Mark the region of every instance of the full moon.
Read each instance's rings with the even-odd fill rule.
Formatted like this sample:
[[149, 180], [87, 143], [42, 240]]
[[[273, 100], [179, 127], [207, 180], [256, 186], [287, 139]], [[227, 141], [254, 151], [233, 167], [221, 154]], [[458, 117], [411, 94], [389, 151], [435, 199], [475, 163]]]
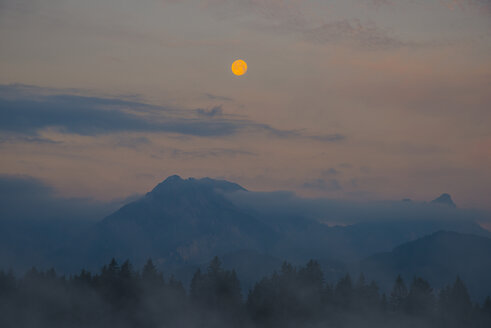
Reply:
[[247, 71], [247, 63], [244, 61], [240, 59], [239, 59], [235, 61], [234, 61], [231, 67], [232, 72], [237, 76], [239, 76], [244, 75]]

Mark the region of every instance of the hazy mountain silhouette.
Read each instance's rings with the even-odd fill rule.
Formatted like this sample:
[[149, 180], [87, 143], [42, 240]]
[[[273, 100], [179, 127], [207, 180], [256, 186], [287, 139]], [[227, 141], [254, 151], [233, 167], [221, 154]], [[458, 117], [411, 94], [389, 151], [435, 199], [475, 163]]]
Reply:
[[223, 196], [223, 193], [245, 189], [236, 184], [225, 181], [206, 178], [202, 179], [183, 179], [176, 175], [168, 178], [139, 200], [130, 203], [105, 218], [92, 229], [88, 236], [84, 236], [82, 251], [87, 250], [85, 256], [89, 260], [99, 262], [111, 257], [129, 258], [139, 264], [151, 256], [158, 264], [175, 266], [190, 263], [201, 263], [218, 254], [246, 248], [266, 250], [277, 238], [273, 230], [233, 204]]
[[[81, 224], [79, 226], [47, 222], [41, 221], [35, 224], [0, 221], [0, 260], [11, 266], [23, 269], [32, 264], [47, 268], [53, 266], [65, 272], [74, 272], [81, 268], [98, 269], [113, 257], [123, 260], [128, 259], [140, 267], [149, 257], [166, 272], [182, 275], [181, 279], [186, 280], [186, 273], [208, 261], [215, 255], [222, 256], [226, 268], [235, 268], [243, 283], [250, 287], [256, 278], [268, 274], [284, 259], [296, 264], [303, 264], [312, 259], [318, 260], [329, 280], [336, 280], [347, 271], [346, 263], [354, 263], [375, 253], [386, 252], [403, 243], [408, 242], [440, 230], [461, 232], [490, 237], [491, 233], [472, 221], [446, 217], [441, 213], [450, 215], [458, 209], [426, 205], [431, 210], [421, 215], [418, 205], [408, 204], [408, 209], [417, 206], [413, 212], [420, 217], [411, 220], [412, 213], [406, 212], [406, 217], [397, 217], [401, 210], [384, 212], [382, 220], [377, 220], [373, 211], [369, 221], [343, 226], [330, 227], [310, 215], [303, 215], [302, 210], [290, 211], [286, 204], [280, 202], [279, 207], [265, 212], [259, 206], [246, 206], [229, 195], [253, 195], [267, 203], [262, 193], [253, 193], [234, 183], [207, 178], [201, 179], [183, 179], [178, 176], [171, 176], [142, 197], [129, 203], [100, 221]], [[328, 217], [342, 214], [343, 209], [325, 213]], [[365, 213], [357, 209], [356, 213], [363, 221]], [[392, 270], [380, 270], [381, 275]]]
[[469, 290], [474, 297], [480, 298], [489, 295], [491, 291], [491, 282], [489, 278], [491, 274], [491, 238], [453, 232], [441, 231], [401, 245], [388, 252], [374, 255], [361, 262], [361, 270], [371, 277], [377, 277], [382, 283], [386, 281], [390, 283], [383, 287], [390, 288], [391, 284], [390, 280], [399, 273], [407, 279], [412, 279], [413, 276], [421, 276], [428, 280], [436, 287], [441, 287], [452, 282], [457, 275], [468, 282]]
[[[415, 221], [403, 220], [365, 222], [346, 226], [330, 227], [315, 220], [298, 214], [278, 213], [265, 213], [233, 203], [227, 195], [234, 192], [250, 193], [237, 184], [222, 180], [189, 178], [183, 179], [175, 175], [166, 179], [143, 197], [124, 206], [98, 223], [75, 247], [92, 263], [99, 265], [112, 257], [131, 258], [137, 265], [151, 256], [159, 265], [175, 270], [184, 265], [197, 265], [208, 262], [213, 255], [222, 255], [241, 250], [255, 251], [300, 264], [311, 258], [318, 259], [329, 271], [342, 272], [340, 261], [353, 261], [376, 253], [390, 250], [396, 246], [442, 229], [484, 235], [490, 234], [472, 221], [429, 219]], [[236, 254], [237, 261], [247, 261], [247, 257]]]
[[478, 235], [480, 236], [491, 237], [491, 233], [472, 221], [456, 220], [448, 220], [428, 217], [426, 220], [399, 220], [395, 217], [393, 221], [380, 221], [364, 222], [342, 227], [333, 227], [329, 233], [331, 241], [332, 258], [341, 259], [354, 259], [371, 255], [378, 252], [388, 251], [399, 245], [438, 231], [443, 230], [453, 231]]
[[450, 195], [446, 193], [444, 193], [437, 198], [431, 201], [432, 204], [446, 205], [450, 207], [456, 207], [456, 205], [453, 201]]

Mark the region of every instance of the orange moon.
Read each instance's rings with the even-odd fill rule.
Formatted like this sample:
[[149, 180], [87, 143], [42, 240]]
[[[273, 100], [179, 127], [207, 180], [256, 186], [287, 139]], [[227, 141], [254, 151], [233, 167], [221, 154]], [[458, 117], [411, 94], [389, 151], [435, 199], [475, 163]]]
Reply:
[[234, 75], [239, 76], [243, 75], [247, 72], [248, 68], [247, 63], [243, 60], [239, 59], [235, 61], [234, 61], [231, 67], [231, 69]]

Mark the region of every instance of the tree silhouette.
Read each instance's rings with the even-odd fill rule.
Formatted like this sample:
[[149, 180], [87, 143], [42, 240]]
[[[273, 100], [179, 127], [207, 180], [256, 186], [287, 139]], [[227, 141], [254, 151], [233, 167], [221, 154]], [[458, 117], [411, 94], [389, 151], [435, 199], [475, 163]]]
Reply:
[[324, 289], [324, 277], [320, 266], [317, 261], [310, 260], [305, 267], [300, 269], [298, 272], [298, 286], [301, 292], [299, 294], [299, 312], [304, 316], [312, 316], [319, 312], [321, 308], [325, 290]]
[[405, 304], [405, 309], [408, 314], [423, 316], [427, 316], [431, 315], [434, 310], [435, 302], [433, 290], [430, 285], [427, 281], [420, 277], [415, 277], [411, 285]]
[[456, 280], [452, 286], [448, 286], [441, 290], [439, 296], [439, 307], [440, 317], [442, 321], [446, 326], [451, 327], [467, 326], [470, 324], [473, 307], [471, 300], [466, 287], [459, 276]]
[[221, 263], [217, 256], [210, 263], [206, 274], [201, 274], [201, 270], [197, 270], [192, 280], [191, 287], [191, 294], [195, 301], [199, 302], [204, 306], [219, 310], [228, 309], [232, 309], [238, 306], [242, 300], [240, 285], [240, 283], [237, 278], [235, 271], [231, 271], [225, 270], [221, 267]]
[[7, 273], [3, 272], [5, 271], [0, 271], [0, 295], [5, 296], [3, 297], [8, 296], [15, 291], [16, 285], [15, 277], [14, 276], [12, 270], [8, 270], [10, 271]]
[[333, 286], [324, 281], [322, 270], [316, 261], [310, 261], [303, 267], [296, 267], [289, 263], [283, 263], [280, 270], [260, 280], [248, 293], [247, 300], [243, 301], [238, 278], [234, 271], [224, 269], [219, 259], [214, 257], [204, 274], [201, 270], [196, 270], [190, 285], [189, 298], [182, 283], [171, 275], [167, 281], [149, 258], [141, 272], [136, 271], [128, 260], [121, 265], [113, 258], [97, 275], [82, 269], [79, 274], [68, 277], [59, 276], [54, 269], [43, 271], [33, 267], [18, 279], [10, 272], [0, 271], [0, 327], [157, 327], [259, 327], [333, 327], [350, 328], [354, 326], [387, 327], [429, 327], [446, 328], [469, 327], [484, 328], [491, 327], [491, 298], [487, 298], [481, 306], [473, 304], [463, 281], [458, 276], [453, 284], [441, 289], [437, 301], [428, 282], [418, 276], [414, 278], [408, 291], [401, 276], [397, 277], [388, 302], [385, 294], [380, 295], [376, 282], [367, 283], [363, 274], [353, 283], [348, 273]]
[[484, 302], [482, 311], [491, 318], [491, 297], [489, 296], [487, 296]]
[[343, 278], [339, 280], [335, 287], [334, 292], [334, 300], [337, 305], [345, 309], [348, 309], [352, 307], [354, 298], [354, 292], [351, 277], [348, 273]]
[[392, 291], [390, 295], [390, 307], [393, 311], [397, 311], [401, 310], [406, 299], [408, 295], [408, 291], [406, 286], [401, 275], [398, 275], [394, 284]]

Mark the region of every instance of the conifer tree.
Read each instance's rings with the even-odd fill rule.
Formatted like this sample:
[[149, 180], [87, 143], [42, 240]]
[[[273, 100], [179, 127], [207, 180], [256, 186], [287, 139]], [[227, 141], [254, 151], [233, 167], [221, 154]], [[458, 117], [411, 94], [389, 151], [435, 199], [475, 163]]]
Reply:
[[390, 307], [392, 311], [398, 311], [402, 309], [403, 304], [407, 298], [408, 292], [407, 288], [405, 284], [401, 275], [398, 275], [394, 284], [392, 291], [390, 295]]

